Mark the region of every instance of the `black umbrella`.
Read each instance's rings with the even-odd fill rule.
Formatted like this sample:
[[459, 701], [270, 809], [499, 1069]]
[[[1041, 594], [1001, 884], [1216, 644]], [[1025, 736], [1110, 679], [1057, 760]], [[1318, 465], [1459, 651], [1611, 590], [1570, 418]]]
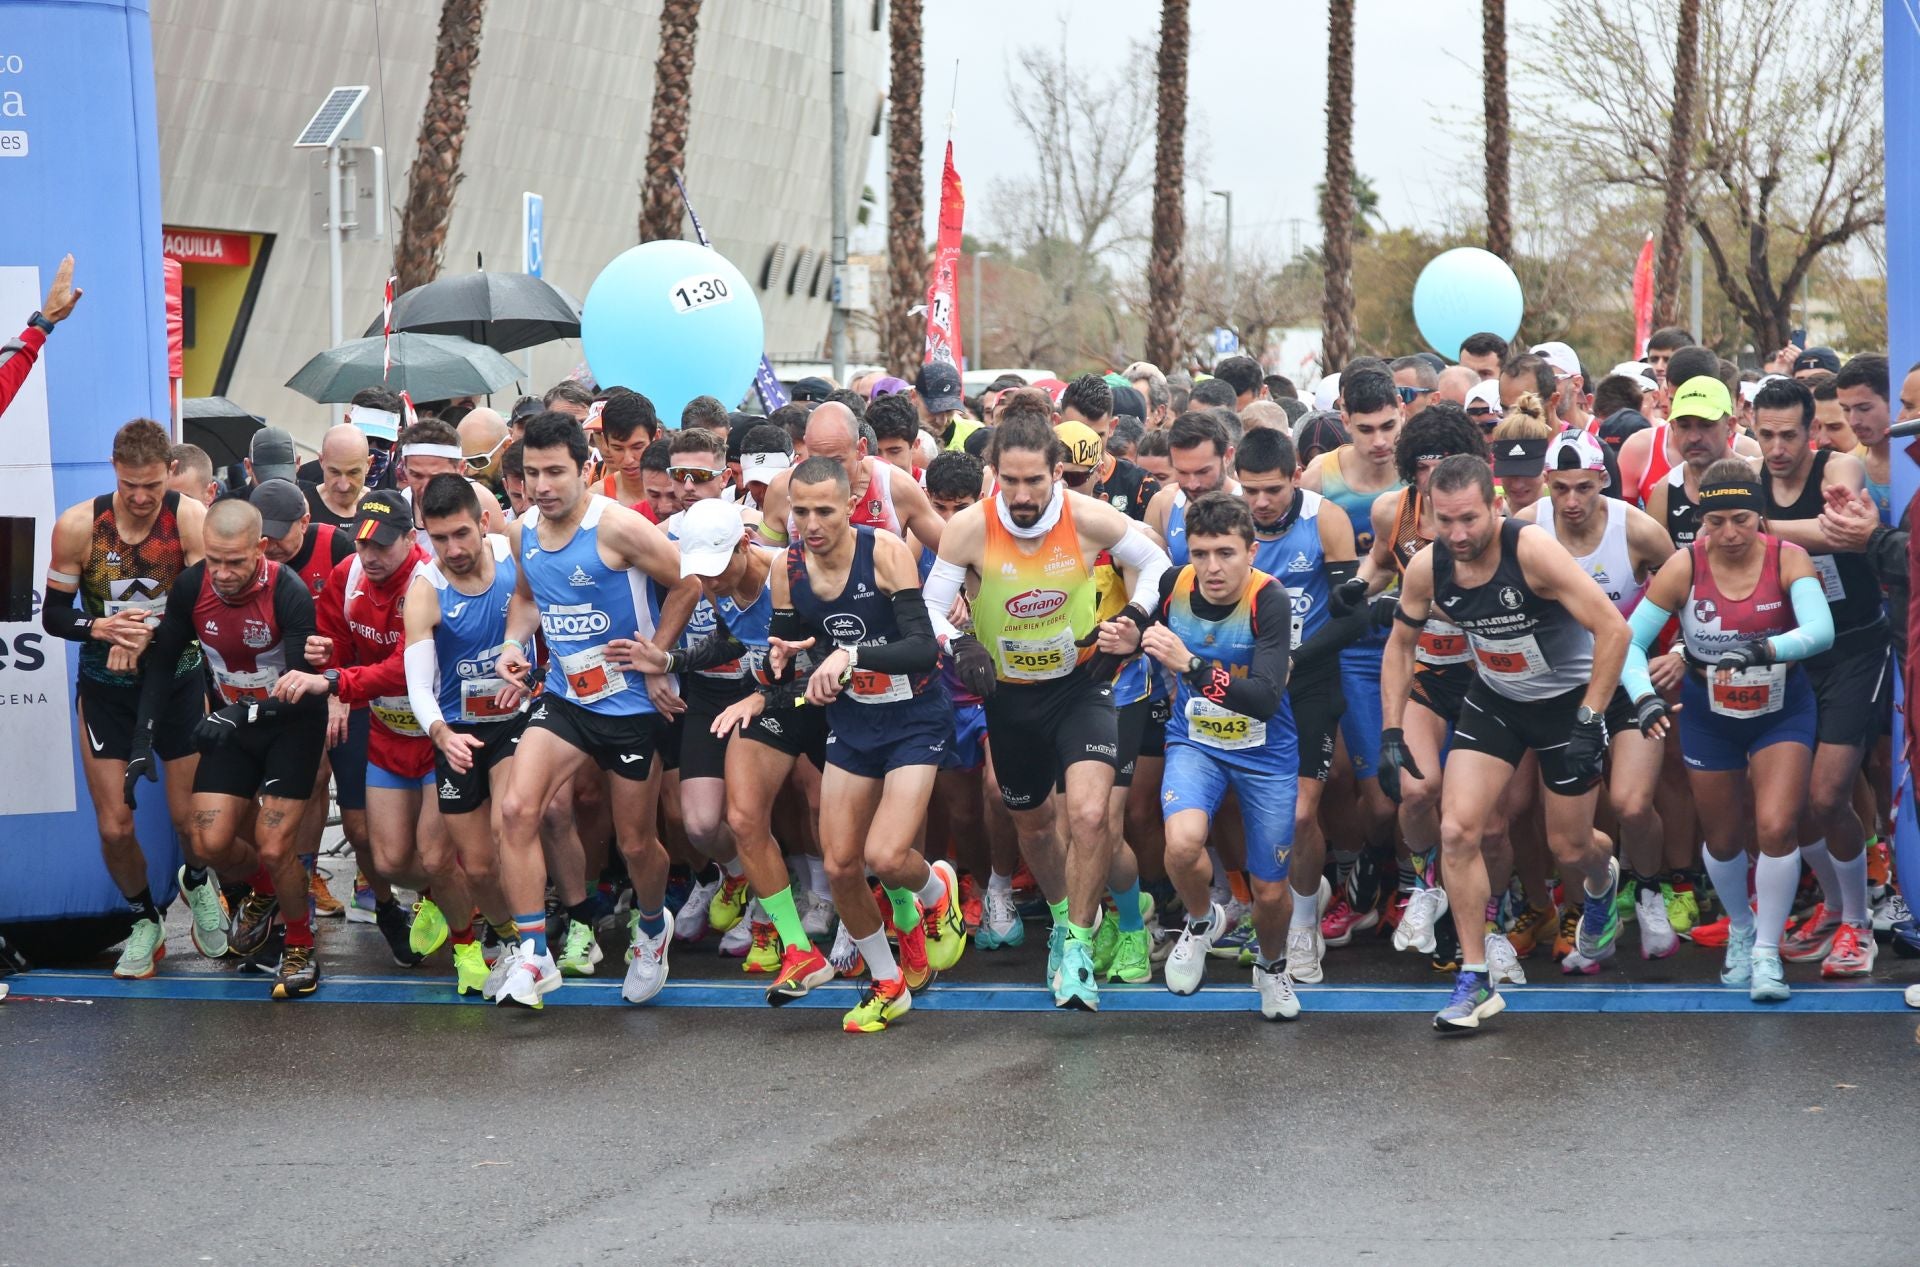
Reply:
[[[402, 294], [394, 300], [392, 330], [453, 335], [508, 353], [560, 339], [578, 337], [580, 330], [580, 301], [540, 278], [520, 273], [477, 272], [440, 279]], [[377, 316], [365, 334], [376, 336], [384, 334], [384, 318]]]
[[253, 414], [223, 397], [187, 398], [182, 404], [183, 439], [205, 450], [217, 468], [243, 461], [249, 456], [252, 436], [265, 425], [263, 418]]

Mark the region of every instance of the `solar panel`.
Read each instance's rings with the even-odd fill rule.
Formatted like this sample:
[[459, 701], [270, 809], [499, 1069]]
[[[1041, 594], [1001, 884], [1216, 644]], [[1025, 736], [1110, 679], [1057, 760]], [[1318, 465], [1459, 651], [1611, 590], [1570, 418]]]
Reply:
[[305, 127], [293, 145], [297, 148], [324, 148], [333, 145], [347, 129], [369, 92], [369, 86], [334, 87], [326, 99]]

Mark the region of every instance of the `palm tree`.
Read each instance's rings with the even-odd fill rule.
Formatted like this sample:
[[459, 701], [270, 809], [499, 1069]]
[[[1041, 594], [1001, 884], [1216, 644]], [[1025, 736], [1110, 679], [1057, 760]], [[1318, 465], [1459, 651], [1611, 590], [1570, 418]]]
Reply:
[[683, 170], [688, 140], [692, 77], [700, 0], [664, 0], [660, 21], [660, 46], [655, 66], [655, 80], [639, 229], [641, 242], [681, 238], [684, 208], [673, 177]]
[[888, 177], [887, 196], [889, 269], [888, 298], [882, 323], [882, 360], [891, 371], [909, 375], [924, 359], [924, 327], [908, 311], [918, 303], [927, 283], [927, 257], [923, 224], [922, 101], [922, 0], [892, 0], [889, 6], [890, 71], [888, 131]]
[[1674, 93], [1664, 171], [1664, 209], [1656, 261], [1653, 324], [1656, 328], [1677, 324], [1681, 263], [1688, 227], [1690, 171], [1695, 122], [1700, 33], [1700, 0], [1680, 0], [1674, 69]]
[[460, 173], [459, 166], [466, 133], [473, 77], [479, 54], [486, 0], [443, 0], [434, 61], [393, 262], [400, 292], [428, 283], [437, 277]]
[[1354, 0], [1329, 0], [1329, 19], [1326, 166], [1321, 192], [1324, 275], [1321, 365], [1335, 371], [1351, 357], [1355, 339], [1352, 249], [1354, 214], [1352, 153]]
[[1151, 252], [1148, 267], [1149, 301], [1146, 358], [1169, 371], [1180, 368], [1180, 315], [1183, 301], [1184, 193], [1184, 137], [1186, 122], [1189, 31], [1188, 0], [1163, 0], [1158, 62], [1157, 132], [1154, 175]]
[[1509, 167], [1511, 144], [1508, 103], [1505, 0], [1483, 0], [1483, 104], [1485, 139], [1485, 192], [1487, 207], [1487, 250], [1504, 259], [1511, 259], [1512, 237]]

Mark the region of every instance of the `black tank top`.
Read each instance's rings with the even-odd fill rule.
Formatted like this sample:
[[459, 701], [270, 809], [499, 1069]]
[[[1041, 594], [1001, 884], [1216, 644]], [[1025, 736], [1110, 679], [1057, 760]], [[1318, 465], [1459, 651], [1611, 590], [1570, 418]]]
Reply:
[[1684, 464], [1672, 467], [1667, 477], [1668, 493], [1665, 526], [1677, 549], [1684, 549], [1691, 545], [1698, 533], [1699, 514], [1697, 505], [1687, 492], [1684, 471]]
[[[1879, 579], [1863, 554], [1854, 553], [1814, 554], [1811, 558], [1832, 613], [1837, 638], [1856, 632], [1878, 631], [1885, 637], [1886, 619]], [[1769, 520], [1817, 520], [1826, 503], [1822, 485], [1825, 469], [1833, 450], [1824, 448], [1816, 451], [1804, 485], [1797, 499], [1785, 506], [1776, 501], [1772, 477], [1764, 482], [1765, 517]]]
[[[874, 566], [875, 529], [857, 524], [854, 554], [844, 588], [836, 598], [820, 598], [809, 581], [805, 544], [796, 542], [787, 549], [787, 576], [794, 610], [818, 639], [813, 654], [822, 659], [835, 646], [849, 646], [864, 642], [888, 642], [899, 636], [891, 595], [881, 592]], [[898, 702], [925, 692], [936, 670], [911, 675], [876, 673], [858, 670], [842, 698], [863, 703]]]
[[1479, 674], [1496, 693], [1519, 702], [1556, 698], [1585, 685], [1592, 675], [1592, 634], [1558, 602], [1537, 595], [1527, 583], [1517, 552], [1520, 535], [1525, 529], [1542, 530], [1528, 522], [1507, 517], [1498, 525], [1500, 558], [1492, 576], [1483, 584], [1467, 588], [1456, 581], [1453, 553], [1444, 547], [1433, 550], [1434, 613], [1464, 629], [1471, 644]]

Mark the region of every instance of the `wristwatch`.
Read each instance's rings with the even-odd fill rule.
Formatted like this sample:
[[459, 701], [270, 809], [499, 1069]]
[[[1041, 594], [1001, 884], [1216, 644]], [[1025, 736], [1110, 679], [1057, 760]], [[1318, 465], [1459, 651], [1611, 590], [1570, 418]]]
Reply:
[[46, 334], [54, 333], [55, 323], [44, 316], [42, 312], [36, 310], [29, 318], [28, 324], [40, 329]]
[[337, 695], [339, 690], [341, 674], [337, 668], [330, 668], [323, 671], [322, 676], [328, 681], [328, 695]]
[[1203, 671], [1207, 664], [1199, 655], [1192, 655], [1189, 660], [1185, 674], [1190, 677]]
[[1576, 711], [1576, 723], [1583, 726], [1591, 725], [1603, 719], [1603, 714], [1598, 713], [1583, 703]]

